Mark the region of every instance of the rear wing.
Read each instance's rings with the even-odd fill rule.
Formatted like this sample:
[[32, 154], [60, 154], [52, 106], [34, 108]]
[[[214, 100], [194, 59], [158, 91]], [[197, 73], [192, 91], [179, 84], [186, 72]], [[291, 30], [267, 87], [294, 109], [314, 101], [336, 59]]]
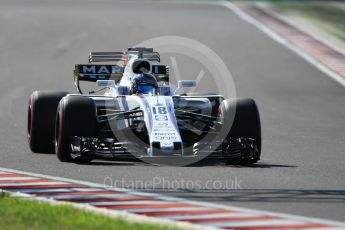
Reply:
[[[89, 64], [76, 64], [74, 71], [74, 83], [80, 93], [82, 93], [80, 86], [80, 81], [96, 82], [98, 80], [115, 80], [116, 83], [122, 78], [126, 64], [127, 64], [129, 55], [136, 55], [140, 58], [146, 59], [153, 62], [155, 62], [158, 64], [151, 64], [151, 73], [156, 76], [158, 80], [169, 81], [169, 69], [167, 66], [159, 64], [160, 60], [160, 54], [152, 49], [154, 48], [136, 47], [131, 48], [127, 48], [127, 52], [91, 52], [89, 55]], [[123, 66], [115, 64], [92, 64], [95, 62], [118, 62], [123, 61]]]
[[120, 80], [122, 76], [125, 68], [118, 65], [107, 65], [85, 64], [77, 64], [76, 66], [75, 64], [74, 75], [74, 83], [80, 93], [82, 93], [81, 89], [80, 88], [80, 81], [96, 82], [98, 80], [106, 80], [113, 79], [116, 83]]
[[[122, 77], [124, 72], [124, 67], [117, 65], [92, 64], [76, 64], [74, 71], [74, 83], [80, 93], [82, 93], [80, 86], [80, 81], [96, 82], [98, 80], [115, 80], [116, 84]], [[157, 64], [155, 65], [151, 65], [151, 73], [156, 76], [158, 80], [162, 80], [169, 81], [169, 71], [168, 67], [164, 65]]]
[[91, 52], [89, 55], [89, 63], [98, 62], [119, 61], [126, 61], [128, 55], [136, 55], [140, 58], [144, 58], [150, 61], [153, 61], [160, 62], [160, 54], [157, 52], [153, 51], [153, 48], [135, 47], [133, 48], [127, 48], [127, 52]]

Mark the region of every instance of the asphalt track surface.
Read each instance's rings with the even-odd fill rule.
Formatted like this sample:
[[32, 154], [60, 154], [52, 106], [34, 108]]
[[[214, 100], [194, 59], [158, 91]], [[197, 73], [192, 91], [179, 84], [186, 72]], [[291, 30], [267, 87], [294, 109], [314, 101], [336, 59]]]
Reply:
[[[8, 168], [100, 183], [107, 177], [124, 182], [129, 188], [133, 181], [173, 180], [198, 181], [202, 184], [217, 180], [224, 184], [228, 181], [238, 182], [237, 190], [231, 189], [164, 189], [164, 185], [147, 186], [147, 191], [236, 206], [344, 221], [345, 197], [345, 131], [345, 89], [298, 56], [237, 16], [225, 7], [210, 4], [151, 2], [79, 1], [13, 1], [7, 0], [0, 3], [0, 143], [0, 166]], [[238, 96], [256, 98], [261, 114], [263, 138], [262, 160], [252, 167], [227, 166], [220, 164], [201, 165], [197, 167], [162, 167], [140, 163], [122, 162], [98, 162], [88, 165], [80, 165], [69, 163], [60, 163], [54, 155], [32, 154], [28, 148], [26, 138], [26, 118], [28, 97], [33, 90], [40, 89], [75, 91], [72, 82], [72, 71], [74, 64], [86, 62], [89, 50], [120, 50], [150, 38], [163, 35], [174, 35], [188, 37], [201, 42], [216, 52], [232, 72]], [[188, 64], [181, 63], [180, 72], [197, 75], [198, 71], [193, 72]]]

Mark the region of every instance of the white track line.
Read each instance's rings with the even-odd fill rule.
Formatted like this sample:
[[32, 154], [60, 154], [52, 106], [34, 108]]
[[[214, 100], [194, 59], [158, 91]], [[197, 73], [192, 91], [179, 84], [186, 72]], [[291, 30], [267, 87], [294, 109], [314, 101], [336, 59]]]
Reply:
[[158, 212], [162, 212], [162, 213], [166, 212], [175, 211], [193, 211], [206, 210], [199, 207], [172, 207], [168, 208], [153, 208], [135, 209], [123, 209], [129, 212], [138, 213], [136, 212], [143, 213]]
[[323, 227], [325, 228], [309, 228], [306, 230], [345, 230], [342, 228], [332, 228], [334, 227], [331, 228], [327, 227], [329, 228]]
[[73, 190], [69, 189], [55, 189], [49, 188], [51, 189], [11, 189], [10, 192], [16, 193], [14, 192], [23, 193], [52, 193], [69, 192], [74, 192]]
[[98, 206], [109, 205], [134, 205], [151, 204], [175, 204], [173, 203], [168, 203], [164, 201], [137, 201], [133, 200], [135, 201], [116, 201], [98, 202], [87, 202], [87, 204], [92, 205]]
[[246, 213], [217, 213], [215, 214], [211, 214], [193, 215], [175, 215], [165, 216], [161, 216], [159, 217], [166, 218], [176, 220], [183, 220], [204, 219], [221, 218], [228, 217], [230, 218], [234, 217], [259, 217], [263, 215], [252, 214]]
[[306, 222], [310, 222], [329, 225], [342, 226], [345, 230], [345, 223], [337, 221], [323, 219], [308, 217], [301, 216], [276, 212], [265, 211], [261, 210], [256, 210], [247, 208], [243, 208], [232, 206], [225, 206], [227, 205], [209, 203], [198, 201], [187, 201], [189, 204], [202, 205], [212, 208], [219, 208], [228, 209], [232, 211], [244, 212], [249, 213], [256, 214], [260, 215], [275, 216], [288, 219], [293, 219], [302, 221]]
[[74, 192], [91, 192], [104, 191], [103, 189], [87, 188], [34, 188], [30, 189], [12, 189], [11, 192], [31, 193], [57, 193]]
[[25, 177], [19, 176], [21, 177], [0, 177], [0, 182], [3, 181], [10, 180], [14, 181], [23, 180], [33, 180], [38, 178], [32, 177]]
[[108, 198], [123, 198], [125, 197], [132, 198], [134, 197], [128, 194], [124, 193], [122, 194], [75, 194], [57, 195], [53, 195], [48, 197], [54, 199], [66, 199], [70, 200], [81, 199], [91, 199]]
[[11, 187], [26, 186], [30, 186], [47, 185], [65, 185], [68, 183], [62, 182], [25, 182], [21, 183], [0, 183], [0, 187]]
[[221, 2], [220, 5], [225, 7], [229, 9], [245, 21], [251, 24], [259, 29], [267, 35], [277, 42], [281, 44], [295, 53], [324, 73], [332, 79], [336, 81], [345, 87], [345, 78], [341, 76], [332, 70], [327, 67], [323, 64], [310, 55], [304, 51], [298, 48], [292, 44], [287, 40], [275, 32], [246, 13], [232, 3], [230, 2]]
[[201, 223], [204, 225], [208, 225], [216, 227], [226, 228], [245, 227], [249, 227], [272, 226], [278, 228], [281, 226], [290, 226], [307, 224], [304, 222], [289, 220], [265, 220], [251, 221], [247, 221], [243, 220], [245, 221], [233, 222], [205, 222]]
[[[277, 212], [264, 211], [237, 207], [233, 206], [229, 206], [220, 204], [216, 204], [199, 201], [193, 201], [181, 198], [176, 199], [186, 204], [196, 205], [210, 208], [221, 209], [232, 211], [244, 212], [249, 213], [260, 215], [276, 216], [278, 217], [300, 221], [309, 223], [309, 222], [328, 225], [332, 225], [341, 228], [345, 229], [345, 223], [329, 220], [314, 218], [299, 216], [297, 215], [285, 214]], [[67, 182], [77, 184], [84, 185], [101, 188], [102, 186], [101, 184], [71, 179], [52, 176], [45, 175], [36, 173], [26, 172], [18, 170], [4, 168], [0, 167], [0, 171], [4, 171], [32, 176], [54, 180]], [[159, 199], [164, 200], [165, 197], [171, 200], [171, 197], [164, 196], [157, 194], [151, 193], [147, 194], [143, 193], [139, 193], [143, 196], [152, 197], [152, 196], [159, 197]], [[128, 194], [137, 193], [132, 190], [128, 189], [121, 189], [121, 191], [127, 190]], [[108, 190], [118, 191], [120, 190], [115, 188], [111, 189], [109, 188]]]

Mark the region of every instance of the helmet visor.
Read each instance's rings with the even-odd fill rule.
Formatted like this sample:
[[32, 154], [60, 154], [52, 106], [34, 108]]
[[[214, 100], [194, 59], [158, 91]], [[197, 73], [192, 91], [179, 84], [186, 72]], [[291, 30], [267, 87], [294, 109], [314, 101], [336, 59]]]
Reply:
[[148, 93], [153, 92], [154, 87], [151, 85], [139, 85], [137, 89], [138, 89], [139, 92], [144, 93]]

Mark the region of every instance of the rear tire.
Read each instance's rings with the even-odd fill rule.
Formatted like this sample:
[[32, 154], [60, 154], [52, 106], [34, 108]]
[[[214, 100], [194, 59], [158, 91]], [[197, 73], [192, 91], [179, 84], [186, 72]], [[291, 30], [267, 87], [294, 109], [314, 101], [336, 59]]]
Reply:
[[246, 138], [250, 138], [255, 139], [258, 150], [258, 155], [253, 159], [242, 159], [242, 158], [230, 160], [226, 163], [235, 164], [242, 164], [246, 165], [256, 163], [260, 159], [261, 147], [261, 128], [259, 112], [256, 104], [254, 100], [249, 98], [245, 98], [241, 99], [230, 99], [224, 100], [220, 106], [220, 110], [222, 114], [223, 118], [223, 126], [224, 130], [228, 131], [227, 137], [236, 139], [242, 137]]
[[27, 132], [28, 143], [30, 148], [32, 152], [37, 153], [54, 153], [54, 138], [55, 120], [55, 116], [58, 104], [62, 97], [68, 94], [67, 92], [41, 91], [34, 91], [31, 95], [29, 99], [28, 111]]
[[82, 137], [96, 137], [96, 120], [97, 116], [96, 111], [96, 106], [94, 102], [91, 98], [80, 96], [69, 96], [63, 98], [60, 102], [58, 108], [56, 116], [55, 131], [55, 151], [57, 156], [60, 161], [65, 162], [73, 162], [86, 163], [91, 161], [93, 159], [91, 157], [81, 156], [76, 158], [72, 158], [71, 155], [72, 150], [71, 147], [71, 137], [75, 136]]

